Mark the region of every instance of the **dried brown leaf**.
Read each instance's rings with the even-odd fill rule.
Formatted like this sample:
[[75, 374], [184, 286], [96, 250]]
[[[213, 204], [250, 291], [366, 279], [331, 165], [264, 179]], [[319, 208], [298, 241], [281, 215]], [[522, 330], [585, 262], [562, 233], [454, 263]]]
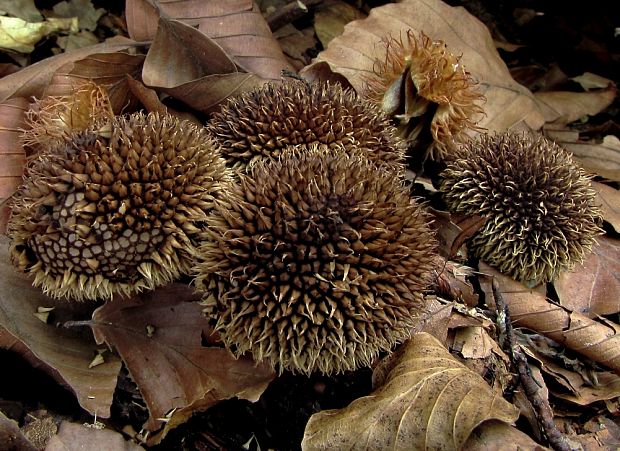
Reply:
[[45, 451], [76, 451], [90, 449], [104, 451], [134, 451], [143, 450], [144, 448], [134, 443], [125, 440], [123, 436], [119, 433], [108, 429], [99, 429], [79, 424], [63, 421], [60, 425], [58, 433], [51, 438], [45, 447]]
[[8, 249], [8, 239], [0, 236], [0, 325], [29, 349], [40, 362], [39, 367], [49, 373], [59, 383], [70, 388], [75, 394], [80, 405], [92, 414], [105, 418], [109, 417], [112, 400], [121, 363], [115, 356], [106, 355], [104, 364], [89, 368], [89, 364], [97, 353], [97, 345], [73, 331], [46, 324], [33, 315], [40, 306], [50, 307], [55, 305], [55, 301], [45, 295], [38, 289], [32, 287], [31, 281], [18, 274], [11, 265]]
[[549, 449], [538, 444], [526, 434], [517, 429], [499, 421], [492, 420], [484, 423], [474, 430], [463, 447], [464, 450], [473, 451], [521, 451], [525, 450], [538, 451], [548, 450]]
[[593, 187], [597, 192], [597, 203], [602, 207], [604, 220], [610, 224], [616, 232], [620, 233], [620, 191], [609, 186], [598, 182], [592, 182]]
[[545, 118], [545, 123], [553, 123], [554, 126], [559, 125], [565, 125], [571, 122], [577, 121], [585, 116], [592, 116], [597, 114], [606, 108], [614, 101], [617, 91], [614, 85], [609, 85], [607, 88], [593, 91], [583, 92], [554, 91], [548, 92], [539, 92], [535, 93], [535, 97], [541, 111]]
[[92, 328], [97, 342], [106, 343], [115, 348], [125, 363], [132, 378], [136, 383], [146, 402], [151, 415], [145, 427], [156, 431], [162, 424], [162, 420], [172, 409], [180, 409], [199, 403], [201, 408], [205, 408], [205, 401], [211, 405], [221, 400], [235, 396], [256, 401], [275, 374], [264, 365], [258, 365], [247, 357], [236, 360], [228, 350], [217, 347], [204, 347], [200, 340], [211, 337], [212, 331], [197, 301], [199, 297], [190, 287], [180, 284], [173, 284], [129, 299], [118, 299], [108, 302], [94, 312]]
[[173, 19], [178, 19], [208, 36], [231, 56], [237, 66], [246, 71], [267, 79], [279, 79], [282, 69], [291, 69], [258, 7], [250, 0], [231, 0], [224, 2], [199, 2], [191, 0], [161, 0], [156, 2], [147, 0], [127, 0], [126, 5], [126, 14], [129, 36], [138, 41], [154, 40], [157, 30], [157, 23], [160, 16]]
[[20, 128], [24, 126], [25, 114], [28, 107], [28, 101], [23, 98], [13, 98], [0, 103], [0, 233], [5, 233], [8, 219], [10, 211], [6, 201], [13, 193], [22, 181], [22, 176], [26, 161], [26, 156], [20, 142]]
[[485, 263], [480, 261], [480, 271], [489, 277], [487, 281], [481, 285], [487, 296], [492, 298], [489, 280], [494, 277], [498, 282], [505, 301], [510, 311], [512, 323], [517, 327], [524, 327], [537, 332], [615, 371], [620, 371], [620, 326], [605, 320], [596, 321], [587, 317], [580, 313], [573, 312], [548, 300], [543, 288], [529, 289], [522, 284], [500, 273]]
[[417, 32], [422, 31], [432, 39], [444, 41], [453, 54], [462, 55], [461, 61], [466, 70], [480, 83], [480, 90], [488, 100], [483, 106], [486, 116], [479, 125], [495, 131], [503, 131], [523, 121], [534, 130], [543, 126], [544, 120], [530, 91], [513, 80], [506, 66], [496, 49], [488, 28], [462, 7], [452, 7], [438, 0], [406, 0], [399, 3], [373, 8], [366, 19], [351, 22], [345, 26], [345, 33], [331, 41], [327, 49], [319, 54], [315, 62], [300, 72], [311, 80], [320, 76], [315, 71], [316, 63], [327, 62], [333, 71], [345, 76], [358, 92], [364, 89], [365, 79], [372, 75], [375, 58], [384, 59], [384, 47], [379, 41], [385, 36], [403, 37], [409, 28]]
[[597, 402], [614, 399], [620, 397], [620, 376], [614, 373], [607, 371], [592, 371], [585, 375], [573, 370], [565, 368], [556, 363], [550, 358], [539, 353], [534, 350], [528, 352], [535, 352], [535, 358], [540, 362], [542, 370], [547, 377], [553, 378], [555, 384], [549, 384], [550, 390], [553, 395], [571, 402], [580, 406], [585, 406]]
[[49, 58], [26, 67], [18, 72], [6, 76], [0, 79], [0, 101], [4, 101], [10, 98], [19, 97], [27, 98], [34, 97], [42, 97], [50, 81], [57, 70], [67, 64], [76, 62], [95, 54], [122, 52], [135, 47], [136, 43], [130, 40], [123, 38], [116, 38], [100, 44], [64, 53]]
[[518, 410], [490, 388], [482, 378], [452, 357], [437, 339], [425, 332], [415, 335], [399, 349], [383, 385], [369, 396], [357, 399], [344, 409], [322, 411], [312, 416], [307, 424], [302, 444], [303, 450], [328, 449], [387, 449], [391, 450], [434, 449], [460, 449], [475, 428], [484, 422], [493, 419], [512, 424], [518, 418]]
[[593, 248], [593, 252], [588, 256], [582, 265], [578, 265], [573, 271], [562, 273], [558, 279], [553, 283], [561, 304], [568, 309], [582, 314], [591, 318], [601, 315], [607, 315], [620, 312], [620, 240], [602, 237], [598, 239], [599, 244]]
[[365, 18], [365, 14], [353, 6], [341, 0], [333, 0], [320, 5], [317, 9], [314, 15], [314, 28], [317, 36], [324, 48], [326, 48], [331, 40], [343, 33], [345, 25], [351, 21]]
[[150, 48], [143, 68], [142, 77], [146, 85], [154, 87], [180, 100], [197, 111], [209, 112], [229, 97], [262, 84], [265, 80], [253, 74], [238, 72], [235, 64], [221, 47], [205, 34], [179, 21], [162, 18], [153, 43]]
[[445, 261], [437, 277], [436, 286], [436, 290], [438, 294], [453, 300], [457, 300], [465, 304], [470, 307], [475, 307], [478, 303], [478, 295], [475, 291], [471, 283], [468, 279], [473, 273], [473, 269], [464, 265], [450, 261]]
[[573, 153], [574, 157], [585, 169], [594, 174], [597, 174], [610, 180], [620, 181], [620, 139], [613, 135], [606, 135], [601, 143], [594, 140], [585, 141], [580, 139], [580, 134], [576, 131], [561, 129], [545, 129], [544, 133], [558, 144]]
[[84, 58], [59, 68], [45, 91], [45, 95], [66, 95], [73, 86], [88, 81], [105, 87], [110, 98], [110, 102], [115, 113], [120, 114], [127, 111], [132, 111], [135, 103], [127, 83], [127, 75], [136, 78], [140, 76], [145, 57], [144, 55], [135, 55], [124, 52], [108, 52], [89, 55]]
[[237, 72], [235, 64], [221, 47], [205, 34], [190, 26], [180, 21], [161, 18], [152, 44], [147, 54], [142, 74], [144, 83], [149, 86], [163, 88], [173, 88], [208, 75]]
[[23, 434], [16, 422], [8, 418], [0, 411], [0, 443], [5, 451], [36, 451], [37, 449]]

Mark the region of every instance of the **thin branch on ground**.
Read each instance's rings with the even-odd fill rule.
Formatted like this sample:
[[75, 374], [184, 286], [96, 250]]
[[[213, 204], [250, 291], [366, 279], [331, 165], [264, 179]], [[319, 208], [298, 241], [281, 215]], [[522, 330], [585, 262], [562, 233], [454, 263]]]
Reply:
[[524, 390], [525, 395], [535, 410], [538, 422], [550, 445], [554, 450], [561, 451], [569, 451], [572, 449], [568, 443], [567, 439], [558, 429], [553, 420], [553, 413], [548, 401], [539, 394], [539, 386], [531, 374], [527, 360], [516, 341], [510, 318], [509, 310], [500, 290], [497, 281], [493, 280], [492, 285], [492, 289], [498, 313], [497, 323], [500, 330], [500, 337], [503, 336], [504, 348], [508, 349], [510, 358], [513, 365], [517, 370], [519, 376], [519, 380]]

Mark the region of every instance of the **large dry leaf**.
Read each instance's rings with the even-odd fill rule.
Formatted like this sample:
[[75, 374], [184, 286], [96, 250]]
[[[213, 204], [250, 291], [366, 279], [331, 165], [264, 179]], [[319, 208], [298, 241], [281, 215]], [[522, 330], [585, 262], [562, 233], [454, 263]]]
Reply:
[[180, 20], [210, 37], [229, 54], [237, 65], [244, 70], [267, 79], [279, 79], [282, 69], [292, 70], [257, 6], [250, 0], [206, 1], [200, 2], [193, 0], [161, 0], [156, 2], [149, 0], [127, 0], [126, 5], [126, 13], [129, 35], [137, 41], [149, 41], [155, 38], [159, 16]]
[[4, 328], [20, 342], [16, 349], [23, 349], [24, 344], [40, 362], [39, 367], [50, 374], [54, 379], [74, 392], [80, 405], [89, 412], [105, 418], [109, 417], [112, 400], [121, 363], [117, 357], [106, 355], [104, 364], [89, 368], [90, 363], [97, 354], [97, 346], [74, 331], [52, 325], [46, 324], [35, 316], [38, 307], [51, 307], [55, 305], [54, 301], [32, 286], [31, 281], [19, 275], [10, 264], [10, 258], [8, 252], [8, 239], [0, 236], [0, 325]]
[[147, 55], [142, 72], [142, 79], [147, 86], [155, 87], [178, 99], [197, 111], [208, 112], [228, 97], [262, 84], [264, 80], [254, 74], [238, 72], [235, 64], [221, 47], [205, 34], [179, 21], [161, 18], [157, 33]]
[[608, 135], [604, 137], [602, 142], [597, 142], [593, 140], [582, 140], [578, 131], [563, 129], [544, 128], [544, 133], [558, 144], [571, 152], [575, 158], [584, 168], [590, 172], [601, 176], [610, 180], [620, 181], [620, 139], [614, 135]]
[[[615, 371], [620, 373], [620, 326], [602, 319], [598, 321], [591, 319], [580, 313], [571, 311], [546, 299], [545, 290], [535, 289], [529, 289], [522, 284], [500, 273], [496, 270], [483, 262], [480, 262], [480, 271], [488, 276], [497, 280], [500, 286], [500, 290], [509, 309], [514, 327], [524, 327], [539, 333]], [[489, 299], [494, 299], [489, 283], [483, 283], [482, 287]]]
[[548, 92], [544, 91], [535, 93], [535, 97], [547, 123], [552, 123], [555, 125], [565, 125], [571, 122], [577, 121], [585, 116], [593, 116], [599, 113], [610, 105], [615, 99], [617, 90], [612, 84], [608, 88], [593, 91], [583, 92], [554, 91]]
[[[197, 302], [198, 297], [191, 288], [181, 284], [173, 284], [154, 291], [138, 295], [130, 299], [118, 299], [108, 302], [94, 312], [92, 329], [98, 343], [106, 343], [115, 348], [122, 358], [145, 400], [151, 416], [145, 426], [152, 431], [162, 426], [162, 419], [174, 409], [181, 409], [201, 401], [207, 401], [210, 406], [221, 400], [235, 396], [256, 401], [274, 376], [274, 372], [248, 358], [235, 359], [228, 350], [212, 346], [206, 347], [201, 344], [204, 336], [208, 340], [212, 331]], [[201, 403], [201, 408], [206, 408], [205, 403]]]
[[106, 429], [98, 429], [79, 424], [63, 421], [60, 425], [58, 433], [51, 437], [45, 448], [45, 451], [78, 451], [82, 450], [117, 451], [137, 451], [145, 449], [134, 443], [125, 440], [121, 434], [112, 430]]
[[577, 266], [572, 272], [563, 272], [554, 284], [560, 303], [567, 308], [592, 318], [601, 315], [607, 315], [620, 312], [620, 240], [601, 237], [598, 245], [593, 248], [593, 252], [587, 257], [583, 264]]
[[427, 333], [418, 333], [401, 347], [394, 359], [383, 385], [369, 396], [357, 399], [344, 409], [323, 411], [312, 416], [307, 424], [302, 444], [303, 450], [328, 449], [378, 449], [387, 450], [460, 449], [475, 428], [484, 422], [493, 419], [512, 424], [518, 417], [518, 409], [492, 390], [482, 378], [452, 357], [437, 339]]
[[364, 89], [364, 79], [373, 74], [373, 64], [376, 58], [384, 59], [385, 48], [379, 41], [386, 36], [403, 37], [409, 29], [427, 34], [431, 39], [444, 41], [452, 53], [463, 56], [461, 60], [465, 68], [480, 84], [481, 91], [487, 100], [483, 106], [486, 116], [479, 125], [495, 131], [502, 131], [512, 127], [523, 121], [531, 128], [538, 129], [545, 122], [530, 91], [513, 80], [506, 65], [498, 53], [488, 29], [477, 19], [461, 7], [452, 7], [438, 0], [406, 0], [400, 3], [374, 8], [366, 19], [352, 22], [346, 25], [344, 33], [331, 41], [327, 49], [319, 54], [315, 62], [300, 73], [312, 79], [321, 75], [315, 73], [315, 64], [323, 62], [328, 63], [333, 71], [345, 76], [358, 92]]
[[0, 101], [4, 101], [10, 98], [17, 97], [30, 98], [31, 96], [36, 97], [41, 97], [56, 71], [67, 64], [82, 60], [90, 55], [105, 53], [110, 53], [121, 52], [136, 47], [137, 43], [123, 38], [116, 38], [103, 43], [60, 54], [46, 59], [26, 67], [18, 72], [6, 76], [0, 79]]

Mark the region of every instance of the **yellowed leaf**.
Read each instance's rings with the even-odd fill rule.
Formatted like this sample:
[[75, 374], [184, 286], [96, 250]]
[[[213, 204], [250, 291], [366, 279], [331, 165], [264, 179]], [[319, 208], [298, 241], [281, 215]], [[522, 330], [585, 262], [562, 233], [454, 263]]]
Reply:
[[435, 337], [425, 333], [418, 333], [401, 347], [394, 356], [383, 385], [368, 396], [357, 399], [344, 409], [322, 411], [312, 416], [307, 424], [302, 444], [302, 450], [335, 449], [363, 450], [374, 449], [404, 450], [431, 449], [456, 450], [461, 448], [475, 428], [487, 420], [495, 419], [511, 424], [518, 418], [518, 409], [492, 390], [482, 378], [455, 359]]
[[0, 48], [12, 50], [22, 53], [31, 53], [34, 49], [34, 45], [45, 36], [60, 31], [78, 32], [78, 22], [77, 18], [50, 18], [44, 21], [38, 22], [27, 22], [19, 18], [13, 17], [0, 16]]

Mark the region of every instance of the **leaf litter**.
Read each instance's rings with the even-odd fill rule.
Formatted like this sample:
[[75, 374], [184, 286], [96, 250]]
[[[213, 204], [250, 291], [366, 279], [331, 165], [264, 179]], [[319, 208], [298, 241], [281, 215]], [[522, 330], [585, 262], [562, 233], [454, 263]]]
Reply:
[[[286, 57], [257, 6], [252, 1], [211, 2], [127, 0], [125, 7], [127, 34], [30, 63], [22, 56], [16, 58], [25, 67], [0, 79], [0, 159], [0, 200], [8, 198], [21, 180], [26, 157], [20, 142], [25, 115], [34, 97], [69, 95], [87, 79], [107, 87], [115, 113], [144, 108], [150, 111], [167, 111], [199, 121], [230, 97], [281, 76], [282, 70], [293, 71], [288, 56], [308, 79], [337, 80], [361, 92], [382, 47], [381, 38], [402, 36], [409, 28], [445, 42], [480, 85], [486, 97], [482, 127], [496, 132], [508, 129], [540, 130], [568, 149], [588, 171], [599, 176], [594, 184], [610, 232], [581, 264], [546, 287], [527, 288], [481, 263], [471, 269], [465, 244], [469, 233], [476, 230], [476, 218], [454, 218], [439, 211], [436, 226], [443, 238], [444, 269], [436, 281], [437, 297], [430, 296], [427, 327], [440, 341], [420, 331], [375, 368], [375, 389], [338, 410], [305, 409], [310, 420], [297, 439], [304, 449], [324, 449], [334, 444], [397, 449], [408, 436], [416, 448], [431, 446], [489, 450], [489, 446], [541, 447], [515, 427], [516, 407], [503, 399], [510, 381], [505, 356], [497, 343], [489, 279], [497, 280], [509, 306], [515, 327], [524, 329], [520, 339], [541, 384], [549, 388], [548, 402], [556, 406], [556, 420], [571, 438], [592, 447], [592, 443], [615, 444], [611, 419], [618, 411], [618, 315], [618, 218], [619, 142], [615, 133], [593, 135], [589, 122], [613, 106], [617, 93], [613, 80], [590, 73], [570, 79], [582, 86], [582, 93], [553, 87], [543, 92], [516, 82], [504, 61], [506, 54], [496, 50], [497, 32], [465, 10], [436, 0], [412, 0], [366, 9], [367, 19], [339, 1], [314, 12], [310, 26], [294, 21], [282, 36], [305, 36], [303, 43], [290, 44]], [[116, 299], [103, 305], [81, 306], [76, 310], [44, 296], [12, 271], [5, 254], [1, 269], [0, 346], [20, 354], [74, 392], [83, 409], [100, 418], [109, 417], [121, 364], [127, 368], [150, 412], [141, 435], [132, 436], [147, 447], [176, 440], [174, 431], [222, 406], [256, 406], [276, 395], [264, 390], [276, 376], [247, 357], [236, 360], [221, 345], [201, 312], [192, 291], [180, 283], [128, 299]], [[80, 28], [90, 32], [101, 24], [104, 12], [85, 0], [57, 3], [61, 17], [80, 17]], [[49, 449], [76, 441], [109, 440], [80, 425], [63, 422], [59, 433], [48, 442]], [[572, 417], [580, 408], [569, 405], [607, 407], [577, 434]], [[485, 394], [474, 397], [457, 390], [447, 397], [443, 391], [452, 383]], [[345, 25], [331, 14], [345, 7], [356, 19]], [[97, 344], [83, 327], [62, 328], [59, 319], [91, 326]], [[119, 449], [138, 449], [108, 428]], [[13, 424], [0, 423], [0, 433], [18, 437]], [[319, 39], [327, 45], [311, 64], [307, 55], [320, 46]], [[23, 20], [37, 22], [36, 9], [25, 9]], [[505, 42], [502, 47], [518, 53], [522, 47]], [[609, 434], [601, 434], [593, 425], [606, 425]], [[248, 404], [237, 404], [229, 398], [244, 398]], [[36, 313], [42, 307], [56, 307], [51, 312]], [[420, 386], [419, 374], [425, 374], [428, 382]], [[4, 204], [1, 218], [5, 221], [9, 212]], [[491, 384], [489, 373], [503, 380]], [[484, 410], [479, 399], [492, 403]], [[275, 404], [285, 410], [285, 400]], [[97, 355], [104, 363], [92, 363]], [[523, 400], [511, 399], [523, 408]]]

